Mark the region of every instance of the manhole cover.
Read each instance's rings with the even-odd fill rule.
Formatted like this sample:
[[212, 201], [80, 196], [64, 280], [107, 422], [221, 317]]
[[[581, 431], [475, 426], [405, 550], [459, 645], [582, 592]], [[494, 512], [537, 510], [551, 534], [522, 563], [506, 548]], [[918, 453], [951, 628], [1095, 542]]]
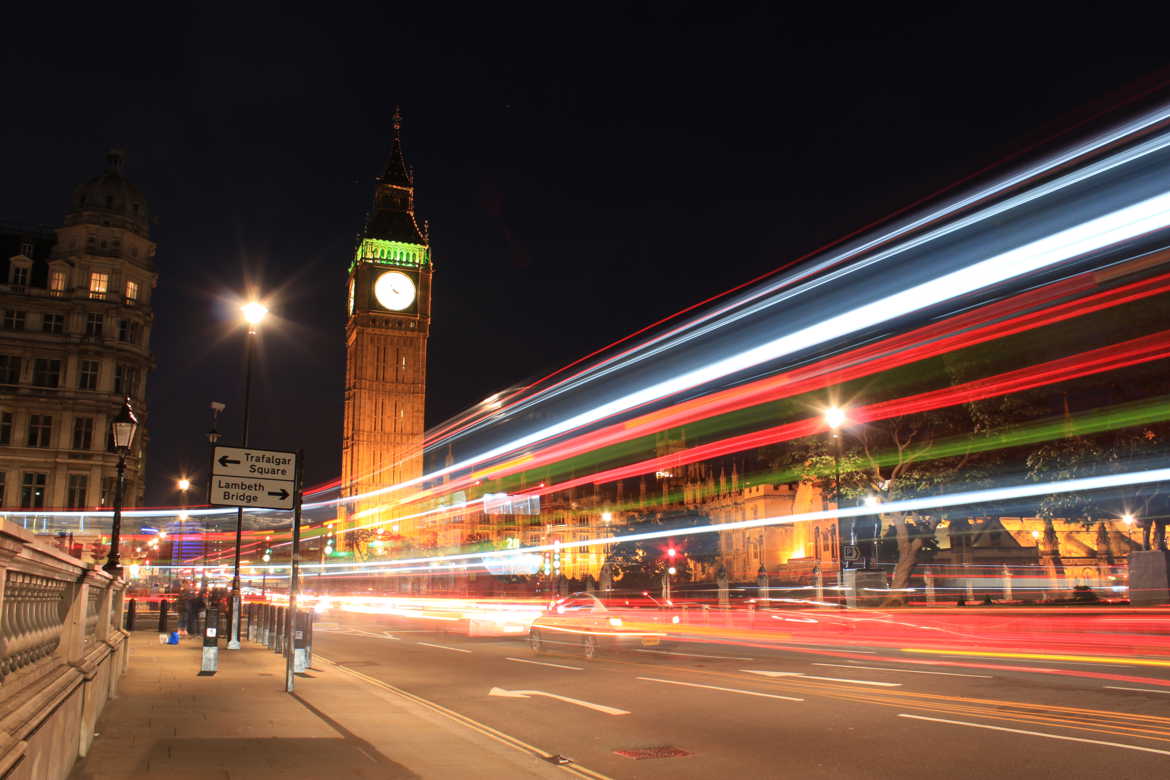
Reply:
[[613, 751], [616, 755], [636, 760], [671, 758], [682, 757], [692, 755], [692, 752], [671, 746], [656, 746], [654, 747], [621, 749]]

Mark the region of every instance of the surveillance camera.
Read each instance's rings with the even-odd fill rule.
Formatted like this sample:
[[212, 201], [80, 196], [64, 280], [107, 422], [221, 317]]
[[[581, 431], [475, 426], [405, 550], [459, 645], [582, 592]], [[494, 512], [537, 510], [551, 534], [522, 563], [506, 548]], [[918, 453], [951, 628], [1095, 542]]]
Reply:
[[220, 402], [212, 401], [210, 405], [211, 410], [215, 412], [222, 412], [226, 408], [225, 404]]

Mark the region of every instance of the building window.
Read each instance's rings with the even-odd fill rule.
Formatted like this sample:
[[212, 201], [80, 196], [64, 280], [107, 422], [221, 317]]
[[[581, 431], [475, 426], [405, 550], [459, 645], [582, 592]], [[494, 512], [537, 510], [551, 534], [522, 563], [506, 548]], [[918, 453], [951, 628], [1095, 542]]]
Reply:
[[23, 287], [27, 286], [29, 277], [29, 268], [24, 266], [13, 266], [12, 271], [12, 280], [11, 285], [19, 287]]
[[34, 249], [34, 244], [30, 242], [22, 242], [21, 247], [21, 254], [29, 259], [33, 259]]
[[6, 473], [0, 470], [0, 506], [7, 506], [6, 497]]
[[61, 360], [57, 359], [36, 358], [34, 361], [33, 378], [33, 384], [42, 387], [58, 387], [60, 383]]
[[49, 287], [50, 295], [54, 297], [63, 297], [66, 291], [66, 272], [59, 270], [52, 270], [49, 276]]
[[47, 473], [24, 472], [21, 488], [21, 508], [43, 508], [47, 481]]
[[52, 417], [49, 415], [35, 415], [30, 415], [28, 433], [27, 446], [32, 447], [49, 447], [51, 438], [52, 428]]
[[67, 506], [70, 508], [83, 508], [87, 506], [88, 479], [87, 475], [81, 474], [70, 474], [68, 478], [67, 489]]
[[125, 396], [135, 396], [138, 382], [138, 371], [136, 367], [119, 364], [116, 367], [114, 392], [118, 395]]
[[92, 448], [92, 439], [93, 435], [94, 421], [92, 417], [77, 417], [74, 421], [72, 448], [76, 450], [88, 450]]
[[4, 329], [9, 330], [23, 330], [25, 327], [25, 321], [26, 313], [22, 311], [10, 310], [5, 310], [3, 324]]
[[7, 411], [0, 413], [0, 445], [11, 445], [13, 421], [13, 413]]
[[138, 302], [139, 286], [138, 282], [131, 280], [126, 281], [125, 302], [132, 304]]
[[20, 383], [21, 379], [21, 358], [16, 356], [6, 355], [0, 355], [0, 384], [15, 385]]
[[43, 317], [42, 328], [45, 333], [55, 334], [59, 335], [64, 333], [64, 315], [55, 313], [46, 313]]
[[79, 384], [78, 386], [80, 390], [97, 390], [100, 363], [95, 360], [81, 360], [79, 366], [80, 370], [79, 375]]
[[118, 340], [124, 343], [137, 344], [139, 340], [140, 330], [140, 324], [132, 320], [119, 320]]
[[108, 291], [109, 281], [109, 274], [101, 272], [91, 272], [89, 286], [89, 297], [95, 299], [104, 299]]
[[85, 336], [99, 339], [103, 334], [104, 322], [104, 316], [100, 313], [87, 313]]

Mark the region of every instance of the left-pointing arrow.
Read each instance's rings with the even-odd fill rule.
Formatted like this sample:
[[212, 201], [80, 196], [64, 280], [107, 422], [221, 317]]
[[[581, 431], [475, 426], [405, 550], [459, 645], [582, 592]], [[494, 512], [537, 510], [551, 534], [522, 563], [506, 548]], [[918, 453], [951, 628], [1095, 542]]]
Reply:
[[631, 712], [612, 707], [542, 691], [528, 690], [509, 690], [497, 687], [493, 687], [489, 692], [489, 696], [494, 696], [514, 698], [528, 698], [532, 696], [542, 696], [573, 704], [611, 715], [627, 715]]
[[239, 465], [242, 461], [235, 459], [231, 459], [226, 455], [222, 455], [218, 460], [219, 464], [224, 467], [226, 467], [229, 465]]

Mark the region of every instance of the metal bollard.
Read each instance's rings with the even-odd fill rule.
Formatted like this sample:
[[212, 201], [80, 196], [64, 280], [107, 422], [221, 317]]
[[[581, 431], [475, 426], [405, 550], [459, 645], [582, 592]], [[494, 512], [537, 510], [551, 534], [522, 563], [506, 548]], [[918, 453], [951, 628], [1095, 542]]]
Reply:
[[264, 644], [271, 650], [275, 645], [275, 607], [271, 604], [265, 605], [265, 618], [264, 622], [265, 628]]
[[313, 608], [306, 611], [305, 658], [305, 664], [306, 668], [312, 668], [312, 656], [313, 634], [316, 612]]
[[126, 612], [125, 625], [127, 631], [135, 631], [136, 609], [136, 599], [130, 599]]
[[165, 599], [160, 601], [159, 609], [158, 632], [160, 636], [160, 642], [165, 643], [169, 630], [169, 604]]
[[203, 634], [201, 670], [200, 674], [209, 675], [213, 674], [217, 671], [218, 659], [218, 638], [219, 618], [218, 609], [211, 607], [206, 612], [207, 617]]
[[293, 614], [292, 632], [293, 640], [293, 673], [304, 673], [308, 667], [306, 643], [308, 615], [305, 611], [298, 611]]
[[275, 653], [282, 654], [284, 651], [284, 626], [283, 624], [285, 608], [277, 606], [275, 618], [275, 636], [272, 648]]
[[247, 621], [247, 625], [245, 635], [249, 641], [254, 641], [255, 637], [255, 628], [253, 619], [254, 603], [247, 603], [244, 608]]

